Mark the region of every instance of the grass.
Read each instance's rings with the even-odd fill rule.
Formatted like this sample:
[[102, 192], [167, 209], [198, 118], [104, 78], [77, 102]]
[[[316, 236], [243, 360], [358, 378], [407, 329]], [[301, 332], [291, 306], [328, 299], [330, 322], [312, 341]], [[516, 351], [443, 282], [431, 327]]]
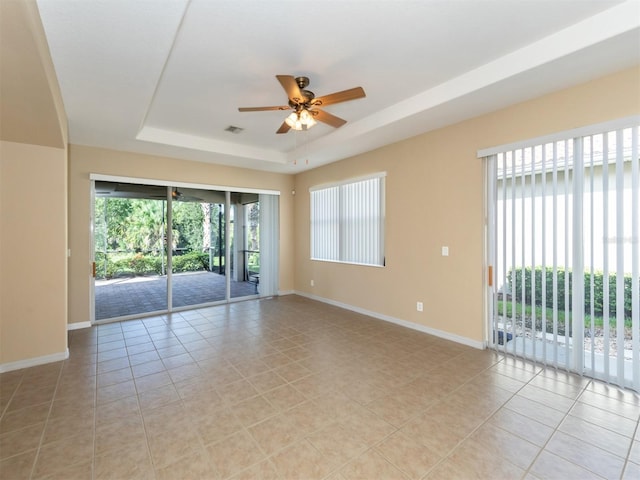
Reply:
[[[512, 317], [513, 309], [513, 303], [510, 301], [505, 302], [500, 299], [497, 303], [497, 309], [496, 313], [508, 317]], [[524, 318], [532, 318], [534, 313], [534, 307], [529, 304], [524, 304]], [[603, 328], [604, 324], [604, 319], [600, 316], [594, 316], [593, 321], [596, 328]], [[523, 304], [519, 302], [515, 302], [516, 312], [516, 319], [523, 315]], [[565, 321], [565, 311], [558, 309], [557, 314], [558, 323], [563, 325]], [[535, 316], [537, 320], [541, 320], [543, 313], [543, 308], [540, 306], [535, 306]], [[546, 307], [546, 317], [547, 321], [553, 321], [553, 309]], [[585, 314], [585, 327], [590, 329], [592, 318], [590, 314]], [[609, 324], [610, 328], [616, 328], [616, 317], [609, 317]], [[625, 326], [631, 329], [631, 317], [625, 320]]]

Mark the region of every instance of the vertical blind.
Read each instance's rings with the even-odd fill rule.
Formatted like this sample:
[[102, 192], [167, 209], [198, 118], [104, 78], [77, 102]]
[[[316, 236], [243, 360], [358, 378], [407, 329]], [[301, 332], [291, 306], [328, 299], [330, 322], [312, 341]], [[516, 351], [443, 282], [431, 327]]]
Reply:
[[369, 177], [326, 186], [310, 188], [311, 222], [311, 259], [319, 260], [381, 266], [384, 264], [384, 185], [385, 173], [380, 173]]
[[637, 122], [632, 126], [507, 150], [488, 157], [488, 186], [489, 261], [493, 268], [489, 307], [490, 329], [489, 342], [499, 351], [529, 358], [543, 364], [567, 369], [640, 391], [640, 331], [639, 268], [640, 218], [639, 129]]

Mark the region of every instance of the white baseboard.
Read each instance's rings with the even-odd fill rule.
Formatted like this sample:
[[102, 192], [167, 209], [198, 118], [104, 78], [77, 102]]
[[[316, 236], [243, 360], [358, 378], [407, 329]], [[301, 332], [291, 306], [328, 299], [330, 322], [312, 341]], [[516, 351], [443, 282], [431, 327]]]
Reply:
[[279, 291], [278, 292], [279, 297], [280, 296], [296, 294], [297, 292], [294, 290], [281, 290]]
[[293, 292], [298, 295], [352, 311], [402, 326], [448, 340], [478, 349], [486, 349], [486, 343], [422, 325], [364, 309], [340, 302], [299, 291]]
[[43, 356], [0, 364], [0, 373], [2, 373], [36, 366], [65, 360], [69, 358], [69, 351], [68, 348], [63, 352], [61, 352]]
[[67, 329], [68, 331], [80, 329], [89, 328], [92, 326], [91, 322], [87, 321], [83, 322], [79, 322], [71, 323], [67, 325]]

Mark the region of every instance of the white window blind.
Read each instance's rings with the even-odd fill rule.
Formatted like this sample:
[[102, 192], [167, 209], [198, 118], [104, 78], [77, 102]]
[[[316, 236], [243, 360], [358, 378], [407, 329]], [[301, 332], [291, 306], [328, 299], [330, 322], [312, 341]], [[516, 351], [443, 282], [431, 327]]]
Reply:
[[490, 239], [489, 257], [493, 272], [491, 293], [489, 341], [500, 351], [529, 358], [544, 364], [582, 373], [640, 391], [640, 254], [639, 250], [640, 212], [640, 127], [634, 125], [506, 150], [488, 157], [488, 216]]
[[372, 176], [347, 181], [342, 183], [310, 188], [311, 220], [311, 259], [318, 260], [380, 266], [384, 266], [384, 172]]

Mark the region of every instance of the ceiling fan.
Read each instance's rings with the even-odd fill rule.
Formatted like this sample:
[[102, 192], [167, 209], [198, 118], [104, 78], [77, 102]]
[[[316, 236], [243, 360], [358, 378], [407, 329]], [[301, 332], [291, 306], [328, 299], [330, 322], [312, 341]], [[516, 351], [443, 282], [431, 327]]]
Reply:
[[288, 75], [275, 75], [288, 96], [288, 105], [260, 107], [239, 107], [240, 112], [266, 111], [277, 110], [295, 110], [285, 120], [276, 133], [278, 134], [287, 133], [290, 129], [299, 130], [307, 130], [320, 121], [336, 128], [346, 124], [345, 120], [318, 108], [319, 107], [362, 98], [366, 96], [362, 87], [357, 87], [316, 98], [314, 93], [305, 89], [309, 84], [309, 78], [304, 76], [296, 77]]

